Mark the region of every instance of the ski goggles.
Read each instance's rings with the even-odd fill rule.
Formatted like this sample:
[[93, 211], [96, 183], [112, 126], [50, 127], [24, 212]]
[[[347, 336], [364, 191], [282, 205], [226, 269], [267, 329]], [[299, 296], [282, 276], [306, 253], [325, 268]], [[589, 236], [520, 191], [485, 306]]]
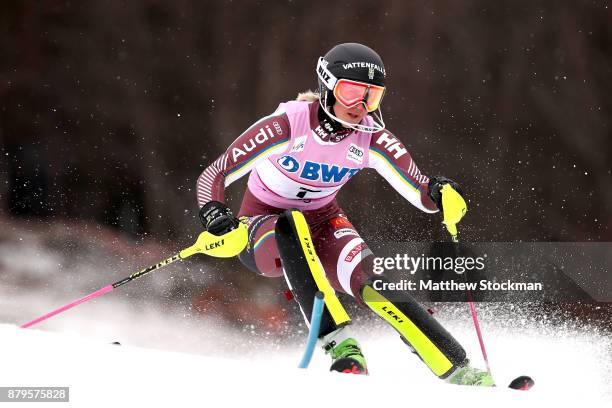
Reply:
[[339, 79], [334, 88], [333, 95], [341, 104], [348, 108], [353, 107], [363, 102], [368, 112], [372, 112], [378, 109], [385, 92], [385, 88], [383, 87], [346, 79]]

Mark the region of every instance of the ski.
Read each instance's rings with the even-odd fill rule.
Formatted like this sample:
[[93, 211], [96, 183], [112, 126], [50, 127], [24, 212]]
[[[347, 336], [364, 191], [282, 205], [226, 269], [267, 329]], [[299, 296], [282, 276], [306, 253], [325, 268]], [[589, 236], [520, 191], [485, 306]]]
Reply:
[[535, 382], [534, 381], [531, 377], [527, 376], [520, 376], [516, 378], [507, 386], [512, 389], [525, 391], [530, 390], [533, 386]]

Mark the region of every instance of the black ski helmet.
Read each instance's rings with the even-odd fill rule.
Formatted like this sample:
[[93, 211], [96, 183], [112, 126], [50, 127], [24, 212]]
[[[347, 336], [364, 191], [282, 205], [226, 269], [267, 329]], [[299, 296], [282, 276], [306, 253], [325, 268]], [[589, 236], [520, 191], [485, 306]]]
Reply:
[[[332, 108], [335, 102], [333, 92], [335, 84], [338, 79], [348, 79], [379, 86], [385, 86], [386, 73], [381, 57], [372, 49], [362, 44], [356, 43], [343, 43], [335, 46], [323, 56], [319, 58], [317, 69], [318, 81], [321, 107], [333, 120], [341, 122], [332, 112]], [[352, 126], [356, 129], [371, 132], [375, 132], [384, 129], [384, 124], [381, 114], [375, 115], [378, 122], [376, 127], [358, 125]]]

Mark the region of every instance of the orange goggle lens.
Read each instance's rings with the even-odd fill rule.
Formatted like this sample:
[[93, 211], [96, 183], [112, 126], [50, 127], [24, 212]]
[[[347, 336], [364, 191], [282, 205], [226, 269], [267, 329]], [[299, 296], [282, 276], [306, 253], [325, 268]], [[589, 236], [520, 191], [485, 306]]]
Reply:
[[383, 87], [345, 79], [339, 79], [335, 87], [333, 94], [336, 99], [343, 105], [349, 108], [355, 106], [360, 103], [364, 103], [368, 112], [373, 112], [379, 107], [384, 94], [385, 88]]

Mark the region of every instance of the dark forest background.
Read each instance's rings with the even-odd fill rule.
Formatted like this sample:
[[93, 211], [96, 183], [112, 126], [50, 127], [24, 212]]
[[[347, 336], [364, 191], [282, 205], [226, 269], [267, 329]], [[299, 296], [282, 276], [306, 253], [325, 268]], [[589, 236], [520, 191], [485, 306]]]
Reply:
[[[10, 219], [40, 219], [46, 222], [85, 220], [107, 224], [140, 238], [145, 234], [166, 243], [199, 231], [194, 185], [199, 174], [250, 124], [316, 83], [315, 67], [317, 58], [338, 42], [363, 42], [380, 52], [388, 71], [388, 91], [382, 105], [387, 125], [409, 148], [421, 170], [428, 175], [442, 174], [460, 181], [469, 198], [470, 211], [460, 227], [465, 239], [484, 241], [495, 240], [612, 241], [612, 131], [610, 125], [612, 109], [612, 8], [607, 1], [334, 1], [147, 1], [3, 1], [0, 9], [0, 215]], [[375, 173], [358, 175], [338, 196], [341, 204], [366, 240], [426, 240], [443, 238], [438, 215], [432, 217], [412, 208]], [[229, 187], [229, 203], [237, 211], [246, 178]]]

